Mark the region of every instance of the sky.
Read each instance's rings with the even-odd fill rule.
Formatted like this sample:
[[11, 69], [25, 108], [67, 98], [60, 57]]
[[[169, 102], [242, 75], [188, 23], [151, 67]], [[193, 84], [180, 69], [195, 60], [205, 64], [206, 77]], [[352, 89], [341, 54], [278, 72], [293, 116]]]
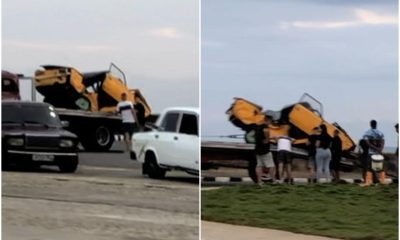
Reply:
[[398, 122], [398, 4], [396, 0], [305, 0], [301, 1], [293, 0], [268, 1], [256, 0], [238, 0], [202, 0], [201, 87], [202, 137], [208, 137], [244, 133], [229, 122], [225, 112], [233, 102], [233, 97], [241, 97], [263, 106], [264, 110], [281, 110], [284, 106], [297, 102], [305, 91], [323, 103], [324, 117], [328, 122], [338, 122], [357, 143], [369, 126], [369, 121], [375, 118], [378, 122], [378, 128], [385, 134], [386, 146], [396, 147], [398, 136], [393, 126]]
[[[33, 1], [13, 0], [2, 0], [2, 69], [30, 76], [42, 65], [50, 64], [74, 67], [81, 72], [87, 72], [108, 70], [111, 61], [126, 73], [129, 88], [139, 88], [156, 114], [160, 112], [165, 108], [172, 106], [199, 106], [199, 2], [195, 0], [115, 0], [111, 1], [103, 0], [80, 1], [76, 0], [63, 1], [59, 0], [37, 0]], [[22, 86], [26, 98], [30, 98], [29, 83], [23, 81]]]

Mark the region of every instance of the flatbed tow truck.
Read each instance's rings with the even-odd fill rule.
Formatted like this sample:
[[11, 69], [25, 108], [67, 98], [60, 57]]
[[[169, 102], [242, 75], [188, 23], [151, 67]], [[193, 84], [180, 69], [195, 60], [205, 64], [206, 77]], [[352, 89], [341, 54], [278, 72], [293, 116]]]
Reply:
[[[151, 114], [151, 109], [144, 97], [138, 89], [129, 89], [126, 83], [125, 74], [115, 65], [112, 62], [108, 70], [98, 72], [82, 73], [71, 67], [48, 65], [41, 66], [43, 69], [37, 70], [34, 77], [2, 71], [2, 99], [20, 99], [19, 84], [19, 80], [28, 80], [32, 81], [32, 100], [36, 102], [36, 90], [44, 96], [44, 101], [54, 106], [57, 113], [62, 121], [68, 122], [66, 129], [74, 133], [78, 136], [80, 142], [86, 151], [108, 151], [111, 147], [114, 141], [114, 135], [121, 133], [122, 120], [120, 116], [115, 114], [115, 107], [120, 99], [122, 91], [128, 94], [128, 99], [134, 103], [139, 103], [143, 105], [144, 122], [154, 122], [158, 115]], [[115, 70], [119, 72], [123, 80], [114, 74]]]
[[[338, 129], [343, 143], [344, 156], [341, 162], [341, 169], [348, 171], [352, 171], [356, 165], [354, 160], [359, 157], [354, 151], [356, 145], [344, 130], [336, 123], [331, 124], [325, 121], [322, 117], [322, 104], [310, 95], [306, 93], [301, 98], [299, 102], [285, 107], [280, 112], [267, 110], [263, 112], [261, 107], [253, 103], [241, 98], [234, 98], [234, 102], [227, 112], [230, 122], [245, 131], [243, 142], [231, 141], [222, 141], [202, 140], [201, 145], [201, 158], [202, 170], [224, 167], [243, 168], [247, 168], [249, 177], [254, 181], [256, 180], [255, 168], [256, 166], [256, 161], [254, 153], [254, 130], [257, 125], [261, 123], [265, 115], [269, 115], [273, 123], [269, 126], [271, 137], [283, 134], [290, 136], [295, 139], [292, 149], [293, 158], [304, 159], [308, 159], [308, 154], [306, 146], [307, 139], [313, 128], [323, 123], [328, 126], [328, 133], [333, 135], [334, 129]], [[271, 139], [271, 152], [276, 159], [276, 142]]]

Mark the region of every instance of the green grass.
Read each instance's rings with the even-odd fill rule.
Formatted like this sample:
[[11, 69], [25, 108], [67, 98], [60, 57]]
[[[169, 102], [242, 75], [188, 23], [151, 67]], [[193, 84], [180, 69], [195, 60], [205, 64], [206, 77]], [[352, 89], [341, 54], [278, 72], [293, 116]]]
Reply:
[[337, 185], [325, 184], [323, 185], [266, 185], [261, 187], [257, 186], [241, 186], [227, 187], [215, 190], [202, 191], [202, 219], [206, 220], [233, 224], [276, 229], [314, 235], [318, 235], [355, 240], [398, 240], [398, 185], [363, 187], [355, 185]]

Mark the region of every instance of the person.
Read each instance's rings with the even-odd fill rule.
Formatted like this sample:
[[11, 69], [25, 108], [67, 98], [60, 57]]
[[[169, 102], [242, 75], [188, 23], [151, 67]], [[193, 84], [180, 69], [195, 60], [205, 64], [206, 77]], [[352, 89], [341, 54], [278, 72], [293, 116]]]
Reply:
[[135, 111], [136, 109], [137, 122], [137, 126], [136, 130], [140, 132], [145, 130], [145, 109], [142, 103], [138, 101], [136, 101], [136, 103], [134, 105]]
[[309, 171], [309, 175], [310, 179], [314, 179], [315, 177], [316, 161], [315, 163], [316, 147], [316, 143], [319, 133], [320, 135], [320, 131], [319, 127], [314, 127], [311, 134], [309, 135], [307, 144], [308, 148], [308, 157], [307, 166], [306, 166]]
[[[364, 184], [363, 182], [362, 186], [368, 186], [373, 184], [374, 172], [372, 168], [372, 157], [377, 155], [381, 156], [384, 146], [385, 142], [383, 133], [377, 129], [377, 120], [370, 120], [370, 128], [363, 136], [364, 143], [368, 148], [366, 149], [368, 154], [365, 155], [366, 159], [364, 159], [365, 177]], [[385, 171], [382, 169], [379, 173], [379, 181], [384, 184], [385, 176]]]
[[318, 183], [322, 177], [326, 177], [325, 178], [328, 183], [330, 180], [330, 169], [331, 153], [330, 148], [332, 140], [332, 139], [329, 134], [328, 134], [326, 125], [322, 124], [320, 127], [321, 131], [320, 135], [318, 135], [316, 143], [316, 165], [317, 171], [316, 175], [317, 181]]
[[117, 104], [116, 111], [117, 112], [121, 114], [122, 120], [122, 130], [124, 134], [125, 141], [127, 149], [127, 151], [130, 151], [131, 145], [131, 138], [135, 130], [135, 122], [137, 122], [136, 110], [135, 110], [133, 105], [132, 102], [127, 100], [127, 94], [122, 92], [121, 97], [121, 101]]
[[268, 173], [269, 173], [273, 182], [275, 181], [275, 166], [273, 160], [271, 152], [270, 154], [269, 133], [268, 127], [269, 121], [265, 115], [264, 119], [264, 123], [258, 126], [255, 132], [255, 149], [254, 149], [257, 161], [256, 170], [257, 182], [259, 185], [263, 185], [262, 178], [264, 168], [268, 169]]
[[[397, 133], [398, 135], [399, 131], [399, 124], [398, 123], [394, 126]], [[399, 144], [400, 143], [397, 144], [396, 153], [395, 151], [396, 156], [398, 156]]]
[[278, 162], [277, 171], [279, 171], [283, 179], [284, 173], [285, 171], [287, 180], [288, 183], [292, 183], [292, 167], [291, 146], [294, 139], [290, 137], [285, 135], [281, 135], [281, 136], [276, 137], [277, 141], [277, 156]]
[[342, 142], [339, 136], [339, 132], [340, 133], [338, 129], [335, 129], [334, 132], [334, 136], [332, 140], [331, 150], [332, 158], [331, 163], [330, 165], [333, 177], [335, 182], [339, 182], [340, 180], [340, 173], [339, 168], [340, 170], [340, 164], [342, 153]]
[[[399, 149], [399, 143], [398, 141], [395, 153], [395, 156], [397, 160], [395, 163], [395, 167], [396, 171], [394, 172], [398, 173], [398, 165]], [[399, 131], [398, 127], [398, 123], [394, 126], [397, 133], [397, 134], [399, 133], [398, 129]]]

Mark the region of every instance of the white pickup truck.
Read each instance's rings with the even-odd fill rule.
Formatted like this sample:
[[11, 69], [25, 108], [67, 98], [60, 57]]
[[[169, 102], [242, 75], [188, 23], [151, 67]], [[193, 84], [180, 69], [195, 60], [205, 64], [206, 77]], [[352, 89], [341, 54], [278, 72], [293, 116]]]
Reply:
[[136, 160], [143, 163], [143, 174], [147, 174], [151, 178], [163, 178], [168, 171], [175, 169], [182, 170], [192, 174], [199, 175], [199, 109], [191, 107], [174, 107], [165, 109], [161, 114], [154, 126], [154, 130], [147, 132], [135, 133], [132, 138], [131, 159]]

